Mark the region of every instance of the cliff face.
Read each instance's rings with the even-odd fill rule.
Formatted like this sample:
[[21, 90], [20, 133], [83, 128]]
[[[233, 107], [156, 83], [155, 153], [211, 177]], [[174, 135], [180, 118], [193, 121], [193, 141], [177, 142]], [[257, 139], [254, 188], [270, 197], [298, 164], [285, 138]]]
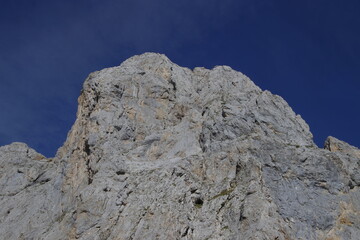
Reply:
[[190, 69], [179, 67], [162, 54], [148, 53], [128, 59], [119, 66], [90, 74], [84, 84], [79, 103], [77, 118], [64, 144], [53, 159], [47, 159], [22, 143], [15, 143], [0, 148], [0, 237], [6, 239], [360, 239], [360, 171], [360, 150], [332, 137], [327, 138], [324, 149], [319, 149], [313, 142], [309, 127], [288, 105], [282, 98], [262, 90], [244, 75], [225, 66], [220, 66], [210, 70], [202, 68]]

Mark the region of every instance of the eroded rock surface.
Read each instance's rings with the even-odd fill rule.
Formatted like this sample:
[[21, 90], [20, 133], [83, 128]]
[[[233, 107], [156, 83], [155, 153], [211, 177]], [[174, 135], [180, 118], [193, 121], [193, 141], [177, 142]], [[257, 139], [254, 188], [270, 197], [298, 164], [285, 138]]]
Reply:
[[92, 73], [86, 80], [80, 97], [77, 118], [64, 144], [53, 159], [46, 159], [24, 144], [16, 143], [0, 148], [1, 173], [0, 180], [0, 234], [6, 239], [208, 239], [360, 239], [360, 196], [359, 149], [331, 137], [326, 141], [325, 149], [319, 149], [313, 142], [309, 127], [300, 116], [295, 114], [282, 98], [262, 90], [244, 75], [226, 66], [218, 66], [211, 70], [200, 68], [190, 69], [179, 67], [162, 54], [147, 53], [128, 59], [119, 66]]

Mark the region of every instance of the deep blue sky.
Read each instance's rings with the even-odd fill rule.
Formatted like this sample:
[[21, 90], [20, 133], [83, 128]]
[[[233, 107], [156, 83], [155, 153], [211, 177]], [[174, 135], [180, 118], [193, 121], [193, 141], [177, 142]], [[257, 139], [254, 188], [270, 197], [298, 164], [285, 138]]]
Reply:
[[310, 126], [316, 142], [321, 148], [326, 137], [331, 135], [359, 147], [360, 143], [360, 5], [360, 0], [218, 0], [61, 0], [2, 0], [0, 11], [0, 146], [21, 140], [50, 158], [65, 140], [67, 134], [75, 119], [77, 100], [84, 80], [90, 72], [117, 65], [129, 57], [149, 51], [164, 53], [175, 63], [191, 68], [198, 66], [211, 68], [215, 65], [227, 65], [246, 74], [259, 86], [283, 97], [297, 113], [301, 115]]

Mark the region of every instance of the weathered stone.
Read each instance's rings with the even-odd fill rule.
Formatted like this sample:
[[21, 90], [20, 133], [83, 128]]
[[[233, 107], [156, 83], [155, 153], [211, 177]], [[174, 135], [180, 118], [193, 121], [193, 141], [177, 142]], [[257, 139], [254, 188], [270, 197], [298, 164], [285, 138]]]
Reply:
[[357, 239], [360, 234], [359, 149], [330, 137], [326, 142], [325, 149], [319, 149], [313, 142], [309, 127], [300, 116], [295, 114], [282, 98], [262, 90], [244, 75], [226, 66], [218, 66], [210, 70], [202, 68], [190, 69], [179, 67], [162, 54], [146, 53], [129, 59], [119, 66], [92, 73], [86, 80], [80, 97], [77, 118], [64, 144], [53, 159], [46, 159], [22, 143], [16, 143], [0, 148], [0, 203], [0, 234], [6, 239], [284, 239]]

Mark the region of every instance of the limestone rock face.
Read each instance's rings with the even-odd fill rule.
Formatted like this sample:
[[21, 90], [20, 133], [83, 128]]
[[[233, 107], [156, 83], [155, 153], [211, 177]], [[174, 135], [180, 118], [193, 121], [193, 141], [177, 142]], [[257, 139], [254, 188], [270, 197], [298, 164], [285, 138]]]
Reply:
[[80, 97], [77, 118], [64, 144], [53, 159], [46, 159], [24, 144], [16, 143], [0, 148], [0, 236], [8, 239], [232, 239], [360, 239], [360, 171], [360, 150], [332, 137], [327, 138], [325, 149], [319, 149], [313, 142], [309, 127], [300, 116], [295, 114], [282, 98], [262, 90], [244, 75], [226, 66], [219, 66], [210, 70], [203, 68], [190, 69], [179, 67], [162, 54], [147, 53], [128, 59], [119, 66], [92, 73], [86, 80]]

